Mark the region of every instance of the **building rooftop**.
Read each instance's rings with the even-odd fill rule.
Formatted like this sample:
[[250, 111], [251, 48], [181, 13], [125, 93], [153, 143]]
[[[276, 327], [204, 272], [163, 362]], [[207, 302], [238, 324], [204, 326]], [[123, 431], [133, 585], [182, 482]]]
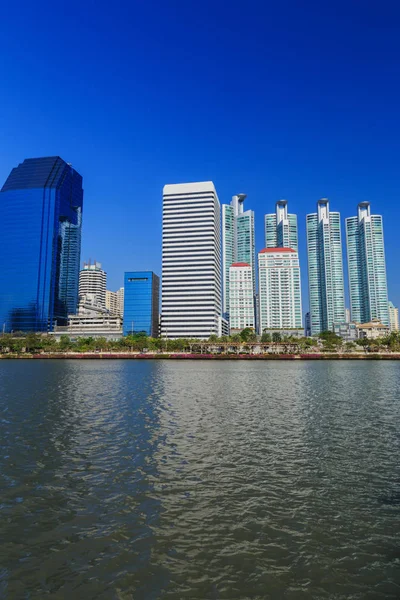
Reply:
[[57, 156], [47, 157], [26, 159], [15, 168], [11, 172], [1, 190], [2, 191], [49, 187], [50, 188], [57, 188], [63, 183], [65, 176], [65, 170], [71, 167], [63, 159]]
[[382, 329], [387, 329], [390, 327], [381, 323], [380, 321], [376, 320], [372, 320], [372, 321], [365, 323], [362, 324], [358, 323], [357, 326], [358, 329], [377, 329], [375, 328]]

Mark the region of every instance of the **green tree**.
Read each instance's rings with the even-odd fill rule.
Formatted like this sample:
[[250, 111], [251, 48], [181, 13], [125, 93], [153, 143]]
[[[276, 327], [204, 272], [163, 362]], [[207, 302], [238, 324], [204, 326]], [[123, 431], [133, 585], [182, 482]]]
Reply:
[[70, 338], [68, 335], [61, 335], [59, 343], [59, 349], [64, 352], [70, 349], [71, 349], [72, 346]]
[[249, 328], [244, 328], [240, 333], [240, 337], [243, 342], [247, 342], [252, 341], [251, 338], [254, 333], [254, 331], [253, 329], [248, 327]]
[[272, 338], [271, 339], [271, 334], [267, 332], [264, 332], [261, 337], [261, 342], [264, 343], [270, 343]]
[[240, 335], [238, 334], [232, 334], [234, 335], [230, 336], [230, 341], [234, 343], [237, 343], [242, 341], [242, 339]]
[[9, 351], [12, 347], [13, 340], [12, 339], [12, 335], [10, 334], [5, 334], [0, 336], [0, 352], [4, 353], [5, 352]]
[[272, 341], [276, 343], [278, 343], [282, 341], [282, 337], [280, 332], [278, 331], [272, 333]]

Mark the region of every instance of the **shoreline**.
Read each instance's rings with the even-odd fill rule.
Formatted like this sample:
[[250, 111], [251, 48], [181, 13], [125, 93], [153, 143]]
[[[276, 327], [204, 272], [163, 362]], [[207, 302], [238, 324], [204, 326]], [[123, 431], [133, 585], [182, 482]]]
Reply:
[[367, 354], [353, 353], [332, 353], [271, 354], [204, 354], [170, 353], [166, 354], [156, 353], [142, 353], [98, 352], [72, 353], [15, 354], [6, 354], [0, 355], [0, 360], [11, 360], [15, 359], [32, 360], [42, 359], [47, 360], [51, 359], [62, 360], [68, 359], [81, 360], [95, 359], [96, 360], [119, 360], [124, 359], [135, 360], [169, 360], [173, 359], [184, 360], [294, 360], [400, 360], [400, 353], [373, 353]]

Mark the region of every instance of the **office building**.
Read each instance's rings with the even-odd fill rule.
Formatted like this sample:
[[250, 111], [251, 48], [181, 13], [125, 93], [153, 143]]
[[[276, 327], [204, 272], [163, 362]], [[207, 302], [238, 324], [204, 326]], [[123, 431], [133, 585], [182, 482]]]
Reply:
[[2, 229], [0, 241], [0, 327], [5, 331], [51, 331], [56, 321], [60, 324], [66, 323], [68, 315], [77, 311], [83, 199], [82, 176], [58, 156], [31, 159], [27, 159], [12, 170], [0, 192], [0, 218]]
[[286, 247], [298, 251], [298, 232], [297, 215], [288, 213], [288, 204], [287, 200], [279, 200], [276, 204], [276, 209], [275, 213], [267, 214], [265, 216], [265, 247], [269, 248]]
[[98, 305], [106, 309], [106, 290], [107, 276], [105, 271], [101, 267], [101, 263], [96, 262], [92, 263], [89, 261], [88, 263], [84, 263], [83, 269], [79, 272], [79, 301], [82, 302], [87, 294], [94, 296]]
[[399, 308], [395, 307], [393, 303], [389, 301], [388, 305], [389, 317], [390, 330], [393, 331], [398, 331], [399, 329]]
[[[231, 203], [222, 205], [222, 274], [223, 314], [226, 319], [229, 319], [229, 282], [230, 266], [236, 262], [244, 262], [250, 265], [252, 272], [253, 286], [255, 286], [255, 241], [254, 218], [254, 212], [251, 210], [244, 211], [244, 201], [246, 197], [245, 193], [233, 196]], [[253, 291], [253, 297], [255, 294], [255, 287]]]
[[333, 323], [345, 322], [344, 281], [340, 213], [330, 211], [328, 198], [318, 200], [316, 213], [308, 214], [306, 218], [307, 230], [307, 239], [310, 313], [311, 327], [311, 334], [315, 335], [327, 330], [333, 331]]
[[124, 289], [122, 286], [118, 291], [114, 292], [112, 291], [106, 290], [106, 307], [110, 314], [117, 316], [123, 317], [124, 293]]
[[162, 316], [161, 325], [162, 335], [169, 338], [199, 338], [206, 339], [213, 334], [217, 335], [220, 328], [221, 306], [221, 258], [220, 205], [213, 182], [200, 182], [187, 184], [165, 185], [163, 192], [162, 249]]
[[260, 313], [260, 332], [269, 329], [302, 329], [302, 312], [300, 271], [298, 253], [290, 248], [266, 248], [258, 254], [259, 293]]
[[346, 218], [346, 232], [351, 314], [352, 321], [364, 323], [373, 319], [379, 319], [383, 325], [389, 325], [388, 295], [385, 256], [383, 225], [382, 215], [371, 215], [369, 202], [361, 202], [358, 206], [358, 216]]
[[231, 334], [238, 333], [246, 328], [251, 328], [255, 330], [254, 290], [253, 275], [253, 270], [250, 264], [241, 262], [231, 264], [229, 271], [229, 297], [230, 301], [229, 306], [229, 313], [230, 317], [229, 322]]
[[159, 277], [150, 271], [126, 272], [124, 279], [124, 308], [123, 331], [124, 335], [143, 333], [151, 337], [158, 337], [159, 333]]

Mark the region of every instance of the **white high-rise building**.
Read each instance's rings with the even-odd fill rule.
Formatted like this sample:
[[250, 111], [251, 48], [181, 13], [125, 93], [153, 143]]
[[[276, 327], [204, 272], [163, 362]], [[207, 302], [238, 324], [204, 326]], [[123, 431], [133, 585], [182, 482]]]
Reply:
[[253, 276], [253, 269], [248, 263], [238, 262], [231, 265], [229, 271], [229, 297], [230, 333], [238, 333], [246, 328], [250, 328], [255, 329], [254, 291]]
[[267, 329], [302, 329], [302, 321], [301, 288], [299, 259], [296, 251], [290, 248], [265, 248], [258, 255], [259, 293], [260, 315], [260, 333]]
[[115, 292], [107, 290], [106, 293], [106, 307], [110, 314], [117, 316], [123, 317], [124, 297], [124, 288], [122, 287], [117, 291]]
[[[225, 318], [229, 318], [229, 282], [230, 266], [236, 262], [244, 262], [250, 265], [252, 269], [253, 284], [255, 287], [255, 241], [254, 218], [254, 211], [250, 210], [244, 211], [244, 201], [246, 198], [246, 194], [239, 194], [232, 197], [231, 204], [222, 204], [222, 281], [223, 303], [223, 314]], [[252, 295], [255, 296], [255, 288]]]
[[399, 329], [399, 309], [396, 307], [394, 305], [391, 301], [389, 301], [388, 306], [389, 315], [390, 329], [392, 331], [398, 331]]
[[85, 295], [91, 295], [92, 301], [94, 297], [94, 303], [105, 309], [106, 307], [106, 284], [107, 276], [105, 271], [101, 269], [101, 264], [97, 262], [93, 263], [92, 265], [90, 261], [88, 263], [84, 263], [84, 267], [79, 274], [79, 303], [84, 302]]
[[161, 332], [163, 337], [174, 338], [196, 338], [207, 339], [210, 335], [219, 333], [221, 317], [221, 247], [220, 218], [220, 204], [213, 182], [199, 182], [193, 183], [165, 185], [163, 191], [162, 248], [162, 307]]

